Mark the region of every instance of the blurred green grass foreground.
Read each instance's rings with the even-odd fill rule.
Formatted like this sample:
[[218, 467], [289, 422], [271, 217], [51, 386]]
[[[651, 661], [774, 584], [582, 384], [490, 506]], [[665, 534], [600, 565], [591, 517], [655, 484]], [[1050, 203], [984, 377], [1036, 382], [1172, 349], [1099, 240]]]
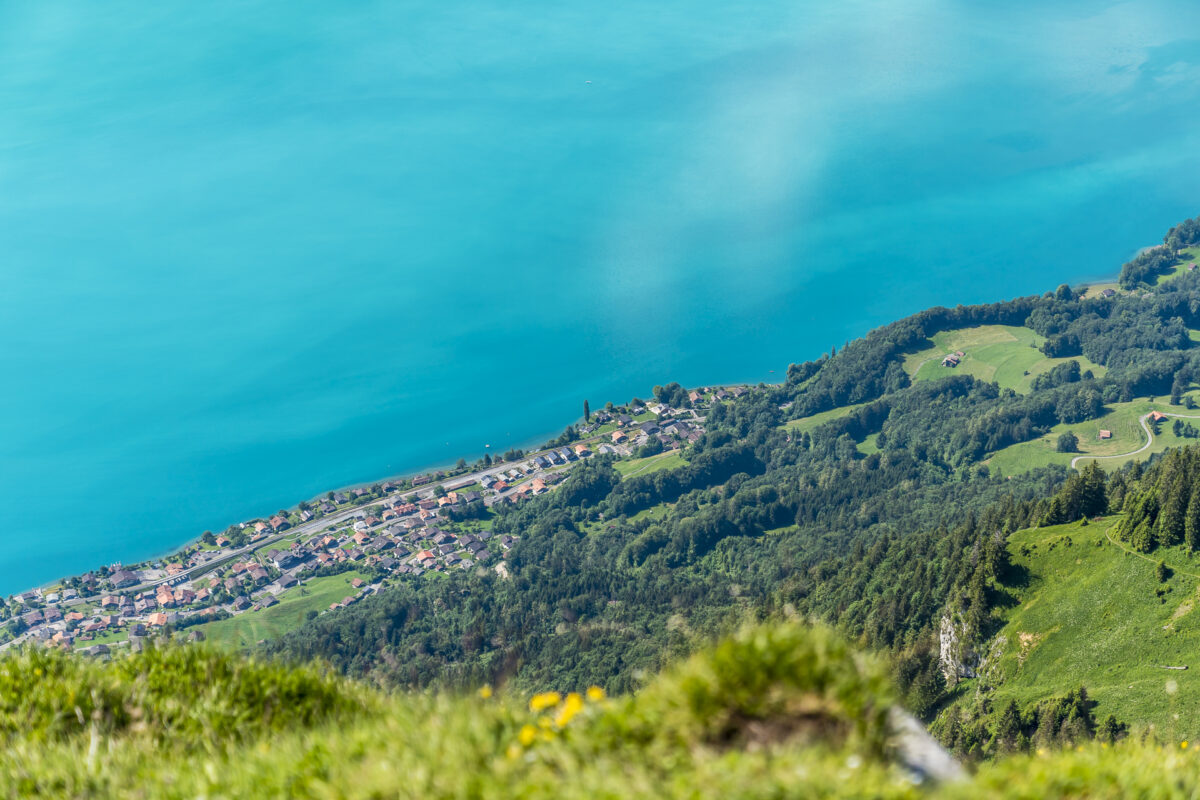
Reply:
[[937, 780], [909, 758], [897, 736], [892, 692], [882, 665], [827, 630], [792, 622], [750, 627], [653, 678], [636, 694], [609, 698], [595, 686], [516, 697], [484, 686], [474, 693], [386, 693], [311, 665], [289, 666], [198, 646], [171, 646], [101, 661], [35, 648], [0, 659], [0, 724], [6, 745], [0, 753], [0, 795], [7, 797], [238, 798], [528, 798], [1099, 797], [1192, 797], [1200, 795], [1200, 751], [1190, 743], [1151, 741], [1137, 735], [1111, 746], [1092, 745], [999, 760], [958, 778]]

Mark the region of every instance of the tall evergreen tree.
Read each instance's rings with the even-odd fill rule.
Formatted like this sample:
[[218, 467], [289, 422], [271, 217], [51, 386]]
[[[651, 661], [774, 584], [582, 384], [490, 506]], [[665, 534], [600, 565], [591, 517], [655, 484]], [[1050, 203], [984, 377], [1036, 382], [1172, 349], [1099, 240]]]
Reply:
[[1153, 531], [1151, 527], [1149, 517], [1142, 520], [1134, 529], [1129, 538], [1129, 542], [1132, 547], [1140, 552], [1147, 553], [1153, 550], [1155, 543]]
[[1021, 715], [1015, 700], [1010, 700], [997, 721], [995, 736], [997, 747], [1001, 752], [1008, 752], [1016, 749], [1018, 738], [1022, 732]]
[[1188, 548], [1193, 552], [1200, 550], [1200, 482], [1194, 482], [1186, 512], [1184, 538]]
[[1108, 509], [1108, 501], [1105, 483], [1106, 481], [1105, 474], [1096, 461], [1093, 461], [1081, 472], [1080, 511], [1083, 516], [1092, 516], [1104, 514]]
[[1185, 518], [1189, 499], [1188, 486], [1181, 473], [1168, 492], [1158, 522], [1158, 542], [1167, 547], [1181, 543], [1184, 539], [1185, 529]]

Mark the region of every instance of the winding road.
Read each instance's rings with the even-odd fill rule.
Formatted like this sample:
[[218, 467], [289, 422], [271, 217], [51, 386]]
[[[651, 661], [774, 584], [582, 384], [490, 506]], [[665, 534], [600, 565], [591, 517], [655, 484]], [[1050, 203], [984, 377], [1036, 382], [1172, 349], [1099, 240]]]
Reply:
[[[1127, 453], [1105, 456], [1080, 455], [1071, 460], [1070, 467], [1075, 470], [1079, 461], [1088, 459], [1099, 460], [1119, 459], [1137, 455], [1147, 450], [1154, 444], [1154, 432], [1147, 422], [1148, 419], [1153, 412], [1149, 412], [1139, 418], [1138, 422], [1147, 435], [1147, 442], [1139, 448]], [[1200, 415], [1183, 415], [1163, 412], [1159, 412], [1163, 417], [1185, 419], [1200, 419]]]

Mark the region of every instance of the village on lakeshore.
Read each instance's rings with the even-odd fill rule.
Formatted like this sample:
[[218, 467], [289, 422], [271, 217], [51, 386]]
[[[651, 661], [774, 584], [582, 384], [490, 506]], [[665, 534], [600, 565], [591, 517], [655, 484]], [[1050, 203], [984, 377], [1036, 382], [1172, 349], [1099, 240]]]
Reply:
[[735, 399], [751, 391], [749, 386], [703, 387], [688, 391], [672, 383], [665, 398], [588, 412], [586, 419], [537, 451], [513, 450], [443, 470], [327, 493], [288, 510], [229, 526], [223, 533], [206, 532], [199, 540], [166, 557], [132, 565], [114, 564], [1, 600], [0, 650], [29, 642], [104, 656], [114, 647], [142, 648], [149, 638], [204, 640], [214, 626], [236, 624], [290, 606], [301, 621], [353, 604], [397, 581], [434, 579], [454, 570], [489, 569], [506, 578], [505, 556], [520, 536], [492, 535], [492, 506], [517, 503], [553, 491], [573, 467], [595, 456], [609, 456], [624, 475], [638, 474], [682, 462], [682, 450], [704, 433], [705, 410], [714, 403]]

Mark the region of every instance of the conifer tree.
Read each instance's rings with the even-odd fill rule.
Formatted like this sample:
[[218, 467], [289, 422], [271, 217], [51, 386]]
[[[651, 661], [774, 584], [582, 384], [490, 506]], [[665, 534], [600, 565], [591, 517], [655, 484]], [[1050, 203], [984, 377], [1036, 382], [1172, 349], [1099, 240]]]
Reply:
[[1127, 492], [1127, 485], [1121, 472], [1117, 472], [1109, 483], [1107, 489], [1107, 507], [1116, 510], [1120, 510], [1124, 503]]
[[1092, 516], [1104, 514], [1108, 509], [1108, 499], [1106, 490], [1104, 473], [1096, 461], [1092, 461], [1081, 473], [1080, 511], [1083, 516]]
[[1051, 747], [1055, 742], [1058, 731], [1058, 718], [1052, 705], [1043, 703], [1037, 710], [1038, 724], [1033, 738], [1034, 744], [1040, 747]]
[[1101, 723], [1097, 731], [1097, 738], [1102, 742], [1112, 744], [1123, 735], [1123, 726], [1116, 719], [1114, 715], [1109, 714], [1107, 718]]
[[1185, 520], [1189, 497], [1186, 491], [1186, 484], [1181, 474], [1168, 493], [1158, 520], [1158, 542], [1166, 546], [1170, 546], [1178, 544], [1184, 540], [1185, 530]]
[[948, 750], [957, 755], [962, 755], [961, 749], [963, 733], [958, 705], [953, 705], [947, 715], [946, 723], [942, 730], [941, 742]]
[[1186, 513], [1184, 537], [1189, 550], [1193, 552], [1200, 550], [1200, 482], [1195, 482], [1193, 486]]
[[997, 723], [995, 738], [999, 751], [1006, 752], [1014, 750], [1017, 745], [1018, 738], [1022, 732], [1021, 719], [1020, 713], [1015, 701], [1011, 699], [1001, 714]]
[[1147, 553], [1153, 549], [1155, 544], [1153, 531], [1151, 527], [1149, 518], [1145, 517], [1133, 530], [1129, 538], [1129, 542], [1132, 547], [1140, 552]]

